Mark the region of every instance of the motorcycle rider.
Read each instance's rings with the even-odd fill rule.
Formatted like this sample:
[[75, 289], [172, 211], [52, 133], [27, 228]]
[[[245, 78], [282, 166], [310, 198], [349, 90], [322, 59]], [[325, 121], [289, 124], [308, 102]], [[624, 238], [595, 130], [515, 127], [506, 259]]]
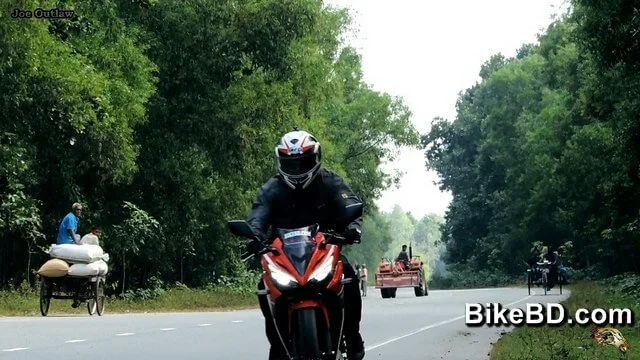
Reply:
[[405, 270], [409, 269], [409, 257], [406, 250], [407, 250], [407, 245], [402, 245], [402, 249], [398, 256], [396, 257], [395, 262], [402, 261]]
[[542, 251], [542, 261], [546, 260], [549, 261], [549, 271], [548, 276], [547, 291], [551, 290], [556, 284], [558, 279], [558, 260], [557, 253], [550, 250], [549, 247], [545, 246]]
[[[278, 173], [261, 186], [254, 201], [247, 221], [259, 234], [264, 243], [270, 243], [273, 237], [267, 235], [269, 228], [297, 228], [318, 222], [320, 229], [331, 229], [343, 234], [348, 244], [360, 239], [361, 218], [348, 224], [340, 217], [340, 210], [351, 204], [360, 204], [361, 201], [339, 175], [322, 167], [322, 153], [320, 144], [310, 133], [296, 129], [284, 135], [275, 149], [278, 168]], [[364, 356], [364, 345], [359, 330], [362, 304], [360, 294], [358, 277], [345, 256], [341, 254], [341, 258], [345, 278], [351, 278], [352, 282], [344, 286], [345, 307], [344, 332], [349, 350], [349, 359], [361, 360]], [[269, 359], [273, 360], [286, 358], [286, 353], [283, 348], [273, 322], [266, 296], [259, 296], [260, 307], [265, 317], [266, 334], [271, 345]], [[248, 244], [248, 250], [255, 253], [262, 247], [254, 241]], [[262, 291], [265, 287], [262, 279], [257, 286]]]

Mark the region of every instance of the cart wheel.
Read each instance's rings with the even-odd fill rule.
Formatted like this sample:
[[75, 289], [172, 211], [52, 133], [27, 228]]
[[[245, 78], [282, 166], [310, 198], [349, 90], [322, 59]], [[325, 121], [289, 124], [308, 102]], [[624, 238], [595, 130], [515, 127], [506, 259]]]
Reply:
[[528, 291], [528, 295], [531, 295], [531, 290], [532, 278], [531, 271], [529, 270], [527, 270], [527, 281]]
[[50, 307], [51, 297], [50, 291], [51, 289], [51, 285], [47, 278], [42, 277], [40, 283], [40, 309], [42, 316], [47, 316]]
[[96, 303], [96, 310], [99, 316], [102, 316], [104, 311], [104, 298], [105, 300], [104, 291], [104, 281], [103, 279], [99, 279], [95, 282], [94, 289], [94, 299], [91, 300]]
[[96, 313], [97, 309], [97, 304], [94, 298], [90, 299], [89, 299], [87, 303], [87, 309], [90, 316], [92, 316]]
[[559, 275], [558, 278], [558, 282], [560, 294], [562, 295], [562, 284], [564, 280], [564, 277], [561, 275]]
[[396, 294], [397, 288], [390, 288], [390, 294], [391, 298], [395, 298], [396, 296]]
[[542, 277], [542, 285], [544, 289], [544, 294], [547, 295], [547, 273], [545, 272], [543, 272]]

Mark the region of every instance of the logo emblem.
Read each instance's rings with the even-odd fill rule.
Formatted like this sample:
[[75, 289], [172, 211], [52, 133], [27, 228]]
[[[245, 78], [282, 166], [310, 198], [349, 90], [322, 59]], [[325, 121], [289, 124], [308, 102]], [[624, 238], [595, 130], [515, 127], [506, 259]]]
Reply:
[[599, 345], [611, 345], [617, 348], [620, 352], [625, 353], [630, 347], [628, 342], [622, 335], [619, 330], [609, 327], [601, 328], [594, 326], [592, 330], [591, 338]]
[[311, 236], [311, 232], [309, 231], [294, 231], [284, 234], [284, 238], [285, 240], [293, 237], [301, 236], [305, 236], [309, 237]]

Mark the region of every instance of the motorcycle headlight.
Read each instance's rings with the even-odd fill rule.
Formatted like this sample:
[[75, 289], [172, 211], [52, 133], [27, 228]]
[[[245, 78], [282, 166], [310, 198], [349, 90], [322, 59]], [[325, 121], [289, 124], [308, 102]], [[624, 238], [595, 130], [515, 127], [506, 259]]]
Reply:
[[329, 255], [315, 271], [311, 274], [310, 279], [316, 280], [317, 281], [321, 281], [325, 279], [330, 274], [333, 267], [333, 263], [334, 257], [333, 255]]
[[297, 281], [294, 277], [287, 273], [281, 270], [275, 266], [271, 264], [268, 264], [268, 266], [270, 273], [271, 278], [275, 280], [279, 285], [284, 286], [289, 286], [295, 283], [297, 283]]

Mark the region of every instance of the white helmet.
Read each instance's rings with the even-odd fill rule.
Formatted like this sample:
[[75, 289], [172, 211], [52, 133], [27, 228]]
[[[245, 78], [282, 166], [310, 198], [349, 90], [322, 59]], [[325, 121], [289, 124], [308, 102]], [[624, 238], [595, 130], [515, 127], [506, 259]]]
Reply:
[[275, 149], [275, 152], [278, 166], [278, 170], [285, 182], [292, 188], [296, 190], [307, 188], [318, 174], [321, 166], [322, 157], [320, 144], [312, 135], [305, 131], [300, 131], [296, 129], [284, 135]]

